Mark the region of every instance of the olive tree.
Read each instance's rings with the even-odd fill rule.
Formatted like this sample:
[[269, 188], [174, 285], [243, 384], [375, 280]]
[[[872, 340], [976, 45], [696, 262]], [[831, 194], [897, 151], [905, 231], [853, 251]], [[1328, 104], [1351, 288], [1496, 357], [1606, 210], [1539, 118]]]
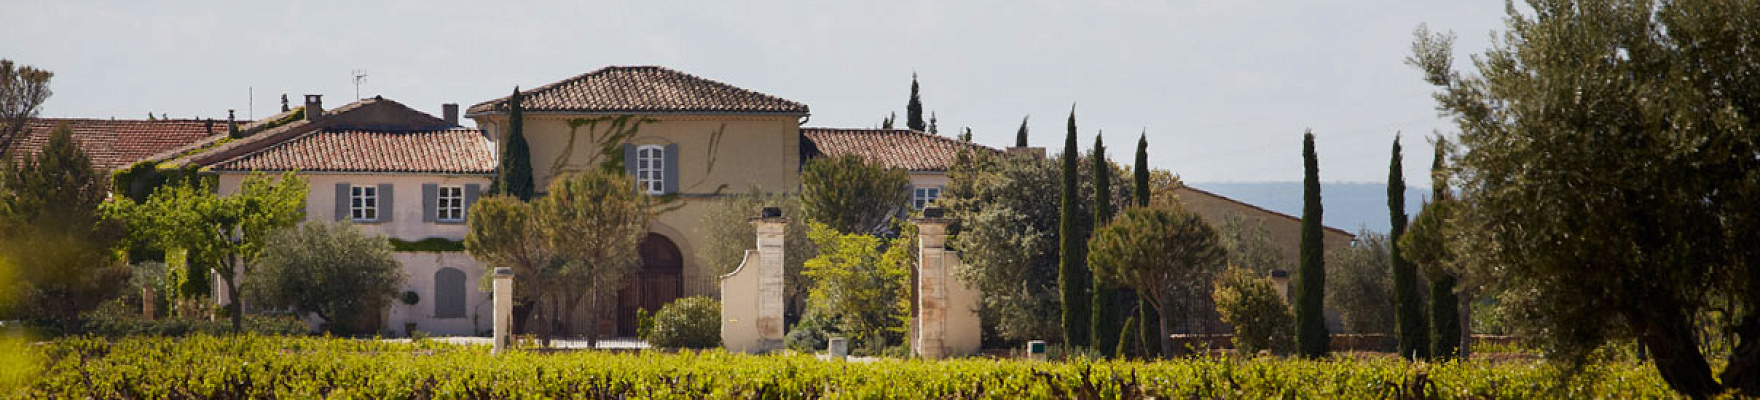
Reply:
[[395, 296], [405, 276], [400, 264], [393, 256], [391, 243], [386, 238], [365, 236], [347, 223], [308, 222], [272, 235], [252, 273], [244, 277], [246, 298], [259, 305], [271, 307], [283, 307], [301, 314], [312, 313], [328, 322], [328, 331], [339, 333], [361, 333], [367, 328], [360, 325], [364, 319], [376, 318]]
[[[1760, 245], [1760, 156], [1760, 90], [1760, 57], [1752, 56], [1760, 38], [1751, 21], [1760, 20], [1760, 2], [1746, 0], [1608, 1], [1531, 0], [1527, 11], [1510, 6], [1508, 25], [1489, 50], [1473, 59], [1474, 74], [1454, 71], [1452, 37], [1419, 30], [1411, 61], [1434, 86], [1439, 109], [1454, 119], [1460, 130], [1456, 177], [1461, 198], [1451, 222], [1451, 242], [1470, 282], [1532, 294], [1524, 333], [1548, 345], [1559, 359], [1582, 362], [1593, 350], [1612, 341], [1636, 339], [1670, 387], [1688, 396], [1707, 397], [1735, 388], [1745, 395], [1760, 394]], [[1732, 332], [1740, 339], [1716, 376], [1696, 334], [1703, 327], [1712, 332]], [[1705, 318], [1716, 304], [1733, 304], [1726, 319]]]
[[[555, 297], [547, 311], [553, 315], [572, 316], [577, 305], [584, 305], [596, 316], [626, 283], [627, 275], [640, 266], [638, 245], [654, 215], [654, 200], [646, 194], [635, 191], [633, 177], [617, 172], [588, 171], [563, 175], [551, 183], [547, 196], [536, 202], [532, 222], [560, 263], [552, 278], [544, 282], [553, 286]], [[587, 323], [586, 333], [590, 345], [596, 341], [598, 323]]]

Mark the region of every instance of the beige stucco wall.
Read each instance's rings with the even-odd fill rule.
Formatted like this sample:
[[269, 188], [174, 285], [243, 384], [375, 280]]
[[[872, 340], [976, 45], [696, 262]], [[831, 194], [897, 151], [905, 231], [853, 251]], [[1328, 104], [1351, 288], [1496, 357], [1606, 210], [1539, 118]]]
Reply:
[[721, 322], [721, 336], [724, 348], [737, 352], [754, 352], [758, 350], [762, 340], [756, 321], [759, 317], [759, 282], [758, 265], [761, 257], [757, 250], [748, 250], [740, 266], [735, 271], [720, 278], [720, 295], [722, 299]]
[[[683, 295], [719, 297], [718, 268], [704, 265], [696, 254], [696, 244], [704, 242], [703, 230], [697, 228], [704, 214], [706, 202], [715, 201], [715, 193], [740, 193], [751, 187], [773, 192], [794, 191], [799, 187], [800, 144], [799, 117], [790, 115], [649, 115], [629, 143], [637, 145], [678, 145], [678, 172], [681, 207], [658, 216], [649, 231], [668, 237], [677, 245], [684, 260], [683, 277]], [[584, 126], [577, 132], [570, 160], [557, 167], [559, 157], [569, 148], [569, 119], [603, 117], [595, 114], [564, 115], [527, 113], [524, 120], [524, 133], [532, 154], [533, 173], [538, 192], [545, 192], [556, 171], [567, 172], [591, 168], [590, 159], [599, 151]], [[498, 146], [505, 142], [506, 115], [484, 115], [472, 117]], [[596, 134], [605, 134], [602, 123]], [[719, 141], [713, 138], [720, 131]]]
[[[360, 186], [384, 184], [393, 184], [391, 221], [378, 223], [368, 222], [354, 222], [356, 228], [369, 235], [379, 235], [411, 241], [435, 237], [462, 241], [467, 229], [464, 223], [424, 222], [421, 186], [429, 183], [447, 185], [479, 184], [485, 192], [489, 186], [491, 178], [484, 176], [430, 175], [380, 175], [307, 173], [300, 175], [308, 181], [309, 189], [306, 204], [306, 221], [338, 221], [335, 215], [336, 183], [345, 183]], [[224, 173], [219, 175], [219, 194], [228, 195], [237, 192], [242, 180], [248, 175], [239, 173]]]
[[[1183, 205], [1196, 212], [1207, 222], [1217, 227], [1221, 226], [1230, 214], [1239, 214], [1249, 222], [1262, 221], [1271, 242], [1279, 249], [1286, 264], [1278, 268], [1293, 271], [1299, 259], [1299, 248], [1301, 221], [1297, 218], [1247, 205], [1208, 192], [1182, 187], [1174, 191]], [[1328, 228], [1323, 230], [1324, 246], [1327, 251], [1349, 247], [1354, 239], [1352, 235], [1336, 229]]]
[[[404, 267], [406, 279], [399, 291], [399, 297], [403, 291], [416, 291], [420, 297], [418, 303], [412, 306], [406, 305], [399, 300], [394, 300], [387, 313], [384, 327], [403, 334], [405, 322], [416, 322], [416, 330], [432, 334], [456, 336], [468, 336], [492, 329], [492, 293], [483, 290], [482, 277], [485, 271], [477, 260], [462, 252], [398, 252], [393, 255]], [[465, 273], [465, 316], [457, 318], [435, 318], [434, 309], [438, 296], [435, 285], [435, 274], [442, 268], [455, 268]]]

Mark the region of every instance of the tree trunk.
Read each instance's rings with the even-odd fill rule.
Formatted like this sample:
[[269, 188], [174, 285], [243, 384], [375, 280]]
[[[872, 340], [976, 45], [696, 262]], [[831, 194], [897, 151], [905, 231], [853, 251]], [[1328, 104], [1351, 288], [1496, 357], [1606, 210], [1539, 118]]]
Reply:
[[1710, 367], [1698, 348], [1692, 326], [1682, 314], [1667, 310], [1678, 310], [1678, 307], [1658, 307], [1659, 311], [1653, 313], [1643, 320], [1637, 321], [1640, 334], [1640, 341], [1653, 357], [1656, 368], [1665, 381], [1675, 391], [1693, 398], [1707, 398], [1719, 392], [1721, 387], [1713, 377]]
[[1469, 361], [1471, 356], [1472, 337], [1471, 310], [1473, 297], [1468, 289], [1463, 288], [1458, 296], [1459, 302], [1459, 309], [1460, 345], [1458, 350], [1459, 360], [1465, 361]]
[[242, 333], [242, 299], [239, 298], [239, 292], [233, 278], [222, 276], [227, 290], [229, 303], [227, 307], [231, 312], [231, 319], [232, 327], [234, 332]]
[[1733, 329], [1739, 337], [1739, 343], [1727, 358], [1728, 364], [1720, 377], [1727, 388], [1740, 390], [1743, 396], [1760, 396], [1760, 309], [1750, 308], [1740, 324]]
[[1161, 354], [1164, 357], [1171, 357], [1180, 354], [1175, 347], [1171, 336], [1173, 332], [1173, 326], [1172, 324], [1173, 316], [1171, 304], [1171, 295], [1163, 294], [1162, 293], [1160, 303], [1156, 308], [1159, 313], [1158, 323], [1160, 334]]

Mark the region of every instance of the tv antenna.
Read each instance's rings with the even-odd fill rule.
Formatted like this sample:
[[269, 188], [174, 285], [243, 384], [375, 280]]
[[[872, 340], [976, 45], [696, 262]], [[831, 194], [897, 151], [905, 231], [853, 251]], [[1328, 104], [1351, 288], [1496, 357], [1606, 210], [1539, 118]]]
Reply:
[[352, 70], [353, 82], [355, 86], [356, 96], [357, 94], [357, 100], [363, 99], [360, 95], [360, 85], [368, 75], [364, 69], [356, 69]]

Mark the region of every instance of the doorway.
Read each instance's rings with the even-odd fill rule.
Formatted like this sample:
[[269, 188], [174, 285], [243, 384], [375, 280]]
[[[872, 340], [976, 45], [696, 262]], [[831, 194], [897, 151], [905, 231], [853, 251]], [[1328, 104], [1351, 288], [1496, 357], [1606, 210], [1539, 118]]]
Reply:
[[681, 297], [683, 260], [680, 251], [673, 241], [661, 234], [649, 233], [638, 244], [641, 263], [640, 268], [628, 277], [628, 282], [617, 295], [616, 332], [618, 337], [634, 337], [637, 333], [637, 311], [645, 309], [651, 316], [663, 306]]

